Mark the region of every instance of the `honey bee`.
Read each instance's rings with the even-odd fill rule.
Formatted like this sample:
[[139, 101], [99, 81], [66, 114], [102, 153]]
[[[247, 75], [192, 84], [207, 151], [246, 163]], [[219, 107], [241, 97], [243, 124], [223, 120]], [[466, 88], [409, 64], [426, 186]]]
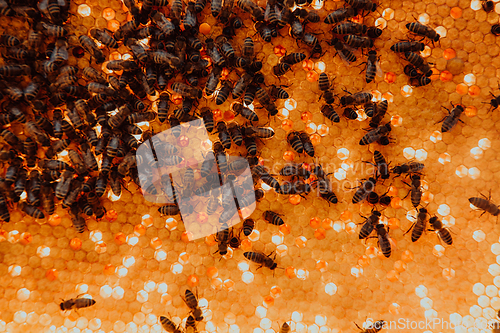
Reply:
[[311, 156], [309, 157], [314, 157], [315, 153], [314, 147], [312, 143], [308, 134], [304, 132], [300, 132], [299, 136], [303, 146], [303, 148], [307, 155]]
[[258, 117], [257, 113], [256, 113], [250, 109], [244, 106], [240, 103], [236, 102], [237, 103], [232, 104], [231, 108], [235, 115], [241, 115], [246, 119], [250, 121], [255, 122], [259, 121], [259, 117]]
[[374, 190], [377, 180], [376, 178], [370, 177], [369, 179], [364, 182], [361, 183], [354, 195], [352, 201], [355, 204], [360, 202], [364, 200], [368, 195], [368, 194]]
[[353, 34], [358, 35], [365, 34], [367, 30], [367, 26], [365, 25], [349, 21], [344, 21], [338, 25], [333, 28], [332, 32], [335, 34], [342, 34], [340, 35]]
[[412, 204], [415, 208], [419, 206], [421, 200], [422, 194], [421, 183], [421, 179], [420, 175], [416, 174], [412, 174], [410, 177], [411, 183], [410, 196]]
[[494, 24], [493, 26], [492, 24], [491, 33], [494, 34], [495, 36], [499, 36], [500, 34], [500, 25], [498, 24]]
[[76, 310], [87, 307], [93, 306], [96, 302], [95, 300], [87, 298], [81, 298], [79, 294], [77, 297], [72, 299], [66, 300], [61, 300], [63, 301], [59, 304], [61, 311], [66, 311], [74, 309]]
[[228, 80], [224, 80], [226, 81], [223, 81], [222, 86], [219, 90], [216, 97], [216, 105], [220, 105], [224, 103], [227, 99], [228, 98], [230, 93], [232, 92], [233, 88], [232, 82]]
[[252, 232], [255, 226], [255, 222], [253, 219], [249, 218], [244, 220], [242, 229], [244, 234], [244, 235], [248, 237]]
[[336, 10], [331, 13], [325, 18], [324, 23], [331, 24], [335, 24], [353, 17], [357, 15], [358, 13], [356, 8], [351, 7], [347, 7], [345, 8], [340, 8]]
[[471, 204], [480, 209], [484, 211], [483, 212], [480, 216], [487, 212], [488, 213], [494, 216], [499, 216], [500, 212], [499, 206], [495, 205], [491, 200], [491, 190], [487, 199], [485, 195], [480, 194], [485, 198], [477, 197], [472, 197], [468, 199]]
[[105, 55], [103, 53], [98, 47], [94, 41], [88, 36], [86, 35], [81, 35], [79, 38], [80, 45], [88, 52], [93, 56], [98, 64], [103, 63], [106, 59]]
[[296, 52], [295, 53], [291, 53], [287, 55], [286, 55], [282, 58], [280, 60], [281, 63], [286, 63], [291, 66], [292, 65], [302, 62], [304, 59], [305, 61], [306, 56], [304, 53]]
[[285, 322], [281, 325], [279, 332], [280, 333], [289, 333], [291, 329], [289, 325]]
[[360, 140], [359, 144], [362, 145], [366, 145], [374, 142], [377, 141], [388, 134], [391, 130], [391, 126], [389, 122], [384, 125], [382, 125], [370, 131]]
[[382, 179], [387, 179], [390, 177], [390, 173], [388, 165], [384, 157], [380, 151], [376, 150], [374, 152], [374, 158], [377, 168], [378, 176], [379, 174]]
[[404, 55], [408, 62], [409, 62], [419, 70], [427, 77], [429, 77], [432, 75], [432, 71], [429, 65], [426, 60], [423, 59], [419, 54], [412, 52], [405, 52]]
[[280, 63], [276, 65], [272, 67], [272, 69], [275, 76], [279, 77], [287, 73], [291, 68], [291, 66], [287, 63]]
[[282, 215], [276, 213], [268, 210], [264, 212], [263, 216], [266, 221], [271, 224], [276, 225], [283, 225], [284, 223], [284, 222], [280, 216]]
[[352, 105], [354, 104], [358, 105], [362, 105], [369, 102], [373, 97], [374, 96], [370, 93], [366, 92], [357, 92], [359, 93], [351, 94], [349, 92], [349, 95], [341, 97], [340, 101], [342, 106]]
[[412, 86], [417, 87], [425, 86], [431, 83], [431, 79], [423, 75], [419, 74], [415, 77], [410, 79], [410, 83], [408, 83]]
[[344, 42], [348, 45], [355, 48], [369, 48], [373, 47], [374, 43], [372, 39], [368, 37], [363, 37], [355, 35], [345, 35], [343, 38]]
[[436, 232], [440, 239], [444, 241], [446, 245], [451, 245], [453, 244], [453, 240], [451, 234], [447, 228], [443, 227], [443, 225], [441, 221], [435, 216], [434, 216], [430, 218], [429, 223], [431, 226], [433, 228], [428, 230]]
[[186, 304], [191, 310], [194, 317], [196, 321], [200, 321], [203, 320], [202, 312], [198, 304], [198, 302], [197, 298], [191, 290], [187, 289], [186, 288], [185, 294], [185, 298], [183, 298], [183, 299]]
[[255, 263], [260, 264], [260, 266], [258, 269], [262, 267], [266, 267], [272, 270], [274, 270], [277, 268], [277, 264], [274, 260], [276, 256], [276, 253], [272, 259], [270, 254], [266, 256], [265, 254], [258, 252], [245, 252], [244, 255], [247, 259]]
[[396, 166], [390, 171], [395, 174], [400, 175], [404, 173], [408, 173], [412, 174], [413, 173], [417, 173], [422, 170], [425, 166], [423, 163], [415, 162], [411, 162], [409, 163], [405, 163], [401, 165]]
[[442, 107], [447, 110], [449, 114], [442, 119], [442, 120], [437, 123], [442, 122], [443, 122], [441, 129], [441, 132], [447, 132], [451, 130], [459, 121], [463, 123], [464, 122], [460, 119], [460, 115], [465, 111], [465, 108], [461, 105], [456, 105], [456, 106], [452, 104], [453, 109], [451, 111], [445, 107]]
[[295, 131], [291, 131], [287, 136], [287, 140], [288, 142], [296, 152], [300, 154], [304, 152], [304, 149], [303, 144], [300, 138], [300, 133]]
[[182, 333], [180, 326], [176, 326], [171, 320], [166, 317], [162, 316], [160, 316], [160, 321], [163, 327], [167, 332], [174, 333]]
[[418, 22], [414, 22], [406, 24], [406, 28], [413, 33], [420, 36], [429, 38], [430, 40], [434, 42], [438, 42], [440, 38], [440, 35], [433, 29], [425, 25]]
[[[355, 323], [356, 327], [362, 331], [359, 333], [376, 333], [380, 331], [383, 327], [385, 325], [385, 321], [381, 320], [379, 320], [371, 325], [365, 329], [364, 329], [360, 327]], [[389, 256], [390, 254], [390, 242], [389, 244]]]
[[401, 53], [412, 52], [420, 52], [424, 50], [425, 46], [425, 44], [420, 42], [412, 41], [402, 41], [392, 45], [390, 49], [395, 52]]
[[365, 78], [367, 83], [369, 83], [374, 80], [376, 73], [377, 75], [382, 76], [381, 70], [379, 64], [379, 57], [377, 57], [377, 52], [373, 50], [372, 50], [368, 52], [368, 55], [366, 65], [366, 74]]
[[180, 82], [174, 82], [171, 87], [173, 91], [182, 96], [195, 99], [199, 99], [202, 97], [202, 93], [201, 89], [189, 86]]
[[412, 232], [411, 236], [412, 242], [416, 242], [421, 236], [424, 231], [425, 230], [426, 230], [427, 217], [428, 211], [424, 208], [420, 208], [418, 213], [416, 222], [413, 223], [409, 230], [405, 232], [405, 234], [412, 230]]
[[379, 211], [372, 211], [372, 214], [367, 218], [365, 218], [365, 222], [362, 227], [359, 233], [359, 239], [364, 239], [368, 237], [379, 223], [379, 221], [381, 214]]

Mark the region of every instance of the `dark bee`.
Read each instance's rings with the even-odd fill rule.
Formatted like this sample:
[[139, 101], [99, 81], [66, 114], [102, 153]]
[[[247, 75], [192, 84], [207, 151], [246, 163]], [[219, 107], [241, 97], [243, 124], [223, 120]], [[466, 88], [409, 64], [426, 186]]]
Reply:
[[352, 94], [345, 96], [341, 97], [340, 101], [342, 106], [353, 105], [353, 104], [357, 105], [361, 105], [365, 104], [370, 101], [373, 97], [374, 96], [370, 93], [366, 92], [357, 92], [359, 93]]
[[255, 112], [239, 103], [236, 102], [231, 106], [232, 110], [235, 114], [236, 115], [241, 115], [246, 119], [255, 122], [259, 121], [259, 117], [258, 116]]
[[427, 218], [427, 210], [424, 208], [420, 208], [418, 213], [416, 222], [413, 223], [409, 230], [405, 232], [405, 234], [409, 232], [409, 231], [413, 229], [411, 236], [412, 242], [416, 242], [419, 239], [426, 228]]
[[166, 204], [158, 209], [159, 213], [163, 215], [176, 215], [180, 214], [180, 210], [177, 204]]
[[254, 43], [251, 37], [246, 37], [243, 42], [243, 43], [241, 51], [242, 56], [246, 58], [250, 58], [254, 56]]
[[465, 111], [465, 108], [461, 105], [456, 105], [456, 106], [452, 104], [453, 110], [452, 108], [451, 113], [449, 109], [442, 107], [449, 111], [448, 112], [449, 114], [442, 119], [442, 120], [437, 123], [442, 122], [443, 122], [441, 129], [441, 132], [447, 132], [451, 130], [458, 122], [459, 121], [463, 122], [464, 121], [460, 120], [460, 115]]
[[419, 74], [417, 70], [413, 65], [409, 64], [407, 64], [404, 68], [404, 72], [408, 77], [412, 78], [416, 78], [421, 76], [421, 74]]
[[233, 89], [232, 82], [228, 81], [230, 80], [225, 80], [222, 84], [222, 86], [218, 92], [216, 98], [216, 105], [220, 105], [224, 103], [227, 99], [229, 96], [229, 95]]
[[291, 131], [287, 136], [287, 140], [288, 142], [296, 152], [300, 154], [303, 153], [304, 149], [303, 144], [300, 138], [300, 133], [295, 131]]
[[267, 255], [267, 256], [262, 253], [256, 252], [245, 252], [244, 255], [247, 259], [253, 262], [262, 265], [258, 268], [265, 267], [266, 267], [274, 271], [277, 267], [277, 263], [272, 259], [274, 258], [270, 258], [271, 254]]
[[378, 179], [370, 177], [369, 179], [364, 182], [362, 182], [355, 193], [353, 197], [352, 202], [354, 204], [358, 203], [364, 200], [368, 195], [368, 194], [374, 190], [377, 180]]
[[27, 214], [36, 219], [44, 219], [45, 217], [44, 213], [41, 210], [34, 206], [30, 205], [26, 203], [21, 203], [20, 206], [21, 210], [25, 212]]
[[280, 333], [289, 333], [291, 329], [289, 325], [285, 322], [281, 325], [279, 332]]
[[79, 41], [82, 47], [93, 56], [98, 64], [103, 63], [106, 59], [106, 58], [103, 52], [98, 48], [96, 44], [91, 38], [86, 35], [82, 35], [79, 37]]
[[386, 191], [386, 193], [381, 196], [380, 195], [379, 202], [382, 206], [386, 206], [386, 207], [390, 205], [392, 200], [392, 197], [388, 196]]
[[216, 126], [217, 128], [218, 135], [223, 147], [226, 149], [230, 149], [231, 145], [231, 138], [228, 132], [225, 122], [221, 121], [219, 121]]
[[285, 63], [280, 63], [276, 65], [272, 68], [274, 75], [278, 77], [283, 75], [291, 69], [291, 67], [289, 64]]
[[256, 93], [256, 97], [260, 104], [268, 111], [270, 116], [275, 116], [278, 112], [278, 110], [274, 102], [272, 102], [270, 97], [266, 90], [260, 87], [257, 87]]
[[111, 48], [118, 48], [118, 44], [114, 37], [109, 33], [107, 29], [98, 29], [94, 28], [90, 30], [89, 34], [94, 38], [103, 44]]
[[[340, 118], [333, 108], [333, 106], [329, 104], [326, 104], [321, 107], [321, 113], [331, 121], [335, 123], [336, 123], [340, 122]], [[357, 119], [357, 115], [356, 113], [356, 117]]]
[[340, 35], [353, 34], [358, 35], [365, 34], [367, 30], [367, 26], [358, 23], [347, 21], [345, 21], [334, 27], [332, 31], [335, 34], [342, 34]]
[[301, 39], [302, 42], [307, 45], [314, 48], [317, 45], [319, 45], [319, 41], [317, 37], [311, 33], [305, 32], [307, 33], [304, 33]]
[[191, 290], [187, 289], [186, 288], [184, 301], [186, 304], [191, 310], [193, 314], [196, 321], [199, 321], [203, 320], [202, 312], [198, 304], [198, 302], [197, 298]]
[[481, 195], [485, 198], [477, 197], [472, 197], [468, 199], [471, 204], [480, 209], [484, 211], [483, 212], [480, 216], [487, 212], [488, 213], [494, 216], [499, 216], [500, 212], [499, 206], [495, 205], [491, 200], [491, 192], [487, 199], [484, 195]]
[[292, 65], [302, 62], [304, 59], [305, 61], [306, 55], [303, 53], [291, 53], [287, 55], [286, 55], [282, 58], [280, 60], [281, 63], [286, 63], [291, 66]]
[[373, 47], [374, 42], [371, 38], [367, 37], [362, 37], [355, 35], [347, 35], [343, 37], [344, 42], [348, 45], [355, 48], [369, 48]]
[[[218, 253], [223, 256], [227, 254], [229, 238], [230, 238], [230, 233], [228, 228], [226, 224], [224, 223], [221, 228], [223, 228], [221, 230], [217, 232], [215, 238], [218, 244], [218, 250], [214, 253]], [[221, 215], [221, 219], [223, 215], [231, 215], [228, 219], [226, 216], [223, 218], [228, 220], [234, 215], [235, 211], [230, 208], [227, 211], [229, 214], [224, 214], [225, 210]]]
[[214, 119], [212, 111], [207, 107], [201, 109], [200, 115], [202, 118], [203, 119], [206, 130], [210, 133], [214, 130]]
[[87, 307], [93, 306], [96, 302], [95, 300], [87, 298], [80, 298], [78, 295], [77, 298], [70, 299], [68, 300], [64, 300], [59, 304], [61, 311], [66, 311], [74, 309], [76, 310]]
[[433, 29], [425, 25], [418, 22], [414, 22], [406, 24], [406, 28], [413, 33], [420, 36], [428, 38], [434, 42], [438, 42], [440, 38], [440, 35]]
[[499, 36], [500, 34], [500, 25], [498, 24], [494, 24], [491, 29], [491, 33], [497, 36]]
[[170, 96], [168, 93], [164, 92], [162, 93], [161, 93], [157, 104], [158, 114], [158, 120], [162, 123], [163, 123], [167, 120], [168, 116], [168, 112], [170, 108]]
[[169, 124], [172, 131], [172, 133], [177, 139], [181, 134], [182, 130], [180, 125], [180, 121], [173, 115], [170, 115], [168, 119]]
[[[380, 331], [383, 327], [385, 325], [385, 321], [381, 320], [380, 320], [378, 321], [377, 321], [365, 329], [364, 329], [360, 327], [355, 323], [355, 324], [359, 330], [360, 328], [361, 332], [359, 333], [376, 333]], [[389, 244], [389, 253], [390, 251], [390, 242]], [[390, 256], [390, 253], [389, 254]]]
[[54, 213], [55, 209], [54, 191], [52, 186], [48, 183], [44, 183], [41, 187], [41, 205], [47, 214], [51, 215]]
[[[348, 107], [344, 109], [343, 115], [347, 118], [352, 120], [356, 120], [358, 118], [358, 114], [356, 113], [355, 109]], [[331, 105], [327, 105], [332, 108], [333, 111], [333, 107], [331, 107]], [[340, 119], [339, 120], [340, 122]]]
[[383, 254], [386, 258], [389, 258], [391, 254], [391, 244], [389, 240], [388, 234], [388, 230], [386, 228], [384, 224], [380, 223], [376, 227], [378, 242], [378, 244]]
[[276, 213], [272, 211], [266, 210], [263, 214], [264, 219], [269, 223], [275, 225], [283, 225], [284, 223], [284, 222], [280, 216], [282, 215]]
[[431, 83], [431, 79], [425, 76], [418, 74], [417, 77], [413, 78], [411, 78], [409, 83], [411, 86], [418, 87], [425, 86]]
[[381, 215], [382, 214], [378, 211], [373, 211], [371, 215], [367, 218], [365, 218], [365, 222], [362, 227], [359, 233], [359, 239], [364, 239], [368, 237], [379, 223], [379, 219]]
[[432, 75], [432, 71], [429, 65], [419, 54], [411, 52], [405, 52], [404, 55], [408, 62], [409, 62], [419, 70], [427, 77], [429, 77]]
[[309, 171], [300, 164], [293, 163], [287, 165], [280, 170], [279, 174], [282, 176], [298, 176], [307, 179], [310, 177], [310, 171]]
[[10, 222], [10, 214], [8, 209], [7, 202], [3, 194], [4, 193], [0, 194], [0, 219], [4, 221], [5, 222]]
[[345, 8], [340, 8], [336, 10], [331, 13], [325, 18], [324, 23], [331, 24], [335, 24], [353, 17], [357, 15], [358, 13], [356, 8], [351, 7], [347, 7]]
[[255, 221], [253, 219], [249, 218], [247, 219], [245, 219], [243, 223], [243, 227], [242, 227], [244, 235], [248, 237], [252, 232], [253, 230], [255, 225]]
[[375, 3], [370, 0], [346, 0], [346, 3], [353, 7], [354, 8], [360, 10], [364, 10], [373, 12], [376, 10], [377, 6]]
[[420, 52], [424, 50], [425, 46], [425, 44], [420, 42], [412, 41], [402, 41], [404, 42], [399, 42], [393, 45], [392, 45], [390, 49], [395, 52], [403, 53], [410, 52]]
[[239, 237], [234, 235], [233, 234], [229, 241], [229, 246], [234, 249], [236, 249], [240, 247], [241, 243], [241, 241]]
[[233, 122], [228, 126], [228, 130], [232, 140], [237, 146], [241, 146], [242, 142], [243, 144], [243, 139], [242, 134], [240, 128], [237, 124]]
[[209, 76], [205, 86], [205, 93], [207, 96], [211, 96], [215, 91], [220, 79], [222, 71], [222, 68], [218, 66], [214, 66]]
[[379, 174], [382, 179], [388, 179], [390, 176], [389, 168], [387, 163], [384, 157], [380, 151], [376, 150], [374, 152], [374, 158], [377, 168], [378, 176]]
[[244, 106], [245, 105], [249, 105], [253, 103], [256, 94], [257, 88], [257, 86], [252, 84], [246, 89], [243, 99]]
[[366, 82], [369, 83], [374, 79], [377, 72], [379, 70], [378, 65], [378, 61], [377, 52], [373, 50], [372, 50], [368, 52], [368, 54], [366, 66], [366, 74], [365, 79], [366, 77]]
[[303, 132], [302, 131], [299, 135], [300, 139], [302, 142], [303, 148], [306, 153], [307, 154], [312, 157], [314, 157], [315, 153], [314, 147], [307, 133]]
[[243, 141], [247, 150], [247, 151], [250, 156], [256, 156], [257, 154], [257, 145], [255, 139], [251, 137], [245, 137]]
[[7, 46], [11, 47], [12, 46], [16, 46], [20, 44], [21, 42], [17, 37], [10, 35], [6, 34], [2, 34], [1, 36], [0, 34], [0, 46]]
[[182, 333], [180, 326], [176, 326], [171, 320], [163, 316], [160, 316], [160, 321], [163, 327], [167, 332], [174, 333]]
[[362, 145], [366, 145], [374, 142], [385, 136], [391, 131], [391, 127], [390, 122], [389, 122], [384, 125], [382, 125], [376, 128], [369, 132], [361, 139], [359, 144]]
[[202, 97], [202, 93], [201, 89], [193, 87], [191, 87], [180, 82], [174, 82], [171, 87], [173, 91], [182, 96], [195, 99], [199, 99]]
[[417, 173], [423, 169], [425, 165], [421, 163], [415, 162], [411, 162], [409, 163], [405, 163], [401, 165], [396, 166], [390, 171], [393, 173], [400, 175], [403, 173], [408, 173], [412, 174], [413, 173]]
[[494, 1], [488, 0], [482, 0], [482, 7], [486, 12], [490, 12], [493, 11], [495, 6]]
[[242, 132], [243, 135], [247, 137], [253, 137], [263, 139], [265, 139], [273, 137], [275, 133], [274, 132], [272, 128], [256, 127], [251, 126], [249, 127], [243, 127], [241, 128]]
[[443, 227], [443, 225], [441, 221], [435, 216], [430, 218], [429, 223], [433, 229], [429, 229], [429, 231], [435, 231], [441, 240], [443, 240], [447, 245], [451, 245], [453, 244], [453, 240], [451, 234], [447, 228]]
[[366, 34], [369, 38], [374, 39], [380, 37], [383, 31], [379, 28], [375, 27], [368, 27]]
[[237, 99], [241, 97], [249, 84], [250, 84], [253, 79], [253, 76], [247, 73], [246, 73], [242, 75], [242, 76], [236, 83], [233, 89], [232, 93], [233, 99]]
[[416, 174], [412, 174], [410, 177], [411, 183], [410, 196], [412, 204], [415, 208], [419, 206], [421, 201], [422, 193], [421, 183], [421, 179], [420, 175]]
[[264, 13], [262, 9], [257, 4], [250, 0], [238, 0], [237, 2], [237, 6], [244, 11], [250, 13], [253, 17], [255, 21], [263, 21], [264, 19]]
[[260, 175], [260, 179], [269, 186], [273, 188], [277, 191], [281, 190], [280, 189], [280, 185], [278, 181], [269, 174], [266, 172]]

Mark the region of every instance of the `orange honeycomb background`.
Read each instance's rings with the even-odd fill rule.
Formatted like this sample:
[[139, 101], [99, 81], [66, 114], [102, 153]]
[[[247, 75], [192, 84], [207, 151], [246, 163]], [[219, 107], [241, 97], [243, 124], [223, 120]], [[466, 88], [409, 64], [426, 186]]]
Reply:
[[[186, 288], [197, 290], [205, 319], [197, 324], [199, 332], [278, 332], [280, 325], [287, 320], [293, 332], [330, 333], [351, 332], [368, 319], [411, 322], [445, 321], [444, 326], [392, 328], [400, 331], [477, 333], [489, 331], [484, 324], [496, 318], [500, 305], [500, 231], [495, 217], [472, 210], [467, 199], [492, 190], [492, 201], [500, 204], [500, 140], [500, 118], [498, 110], [489, 113], [490, 92], [499, 94], [500, 62], [500, 38], [490, 33], [491, 25], [499, 23], [500, 2], [495, 1], [495, 11], [486, 14], [478, 0], [395, 1], [377, 0], [380, 8], [363, 19], [365, 24], [382, 27], [383, 35], [375, 41], [384, 75], [367, 85], [358, 63], [347, 67], [323, 41], [326, 54], [320, 59], [303, 61], [279, 80], [271, 74], [282, 52], [300, 51], [304, 46], [295, 42], [284, 28], [271, 43], [256, 43], [257, 58], [263, 60], [267, 84], [287, 85], [290, 99], [278, 103], [279, 114], [269, 120], [261, 113], [260, 125], [273, 127], [276, 135], [258, 144], [261, 159], [275, 173], [289, 161], [321, 163], [331, 173], [339, 203], [332, 205], [311, 193], [305, 198], [279, 195], [262, 184], [266, 193], [253, 215], [257, 227], [241, 246], [221, 259], [213, 236], [190, 242], [179, 217], [160, 216], [157, 205], [145, 200], [134, 183], [119, 198], [107, 194], [102, 203], [108, 211], [103, 220], [87, 219], [88, 231], [78, 235], [66, 211], [59, 206], [53, 216], [38, 221], [13, 208], [10, 221], [0, 227], [0, 332], [86, 333], [95, 332], [163, 332], [158, 316], [163, 315], [184, 326], [189, 310], [181, 298]], [[375, 149], [381, 150], [392, 166], [410, 161], [425, 163], [423, 205], [452, 231], [454, 244], [446, 247], [432, 231], [413, 244], [407, 232], [416, 215], [402, 177], [377, 185], [377, 192], [395, 196], [391, 206], [382, 211], [382, 221], [388, 225], [394, 251], [388, 260], [379, 252], [375, 238], [363, 243], [358, 238], [359, 224], [371, 213], [372, 205], [350, 203], [358, 180], [370, 175], [374, 168], [361, 161], [371, 161]], [[367, 124], [361, 111], [357, 121], [330, 122], [321, 113], [317, 77], [323, 71], [334, 77], [335, 94], [343, 95], [342, 87], [352, 92], [370, 90], [377, 102], [387, 98], [394, 143], [383, 147], [358, 145]], [[402, 68], [407, 63], [389, 49], [395, 42], [408, 38], [406, 24], [416, 20], [435, 28], [442, 38], [436, 45], [429, 44], [421, 54], [433, 65], [432, 83], [425, 87], [410, 87]], [[69, 44], [93, 27], [115, 29], [129, 17], [120, 0], [72, 0]], [[297, 155], [286, 142], [286, 135], [291, 129], [312, 134], [317, 159]], [[242, 255], [246, 251], [276, 252], [279, 270], [259, 269]], [[448, 113], [441, 106], [451, 108], [450, 102], [467, 107], [460, 123], [448, 133], [441, 133], [439, 121]], [[59, 308], [60, 299], [73, 298], [80, 294], [97, 300], [94, 307], [63, 313]], [[0, 16], [2, 31], [25, 38], [28, 27], [24, 20]], [[266, 209], [281, 213], [286, 224], [280, 227], [266, 223], [261, 216]], [[207, 103], [220, 119], [231, 120], [230, 101], [218, 108], [210, 98]], [[314, 3], [322, 18], [344, 2], [328, 0]], [[246, 28], [237, 31], [235, 44], [255, 34], [252, 21], [244, 14]], [[324, 41], [330, 38], [330, 26], [319, 22], [307, 26]], [[132, 57], [124, 45], [111, 53], [104, 48], [108, 60]], [[70, 58], [69, 63], [82, 69], [89, 65], [89, 54], [80, 59]], [[221, 29], [206, 6], [204, 14], [216, 35]], [[169, 128], [156, 122], [142, 126], [159, 132]], [[237, 73], [230, 73], [228, 79], [238, 78]], [[240, 115], [235, 120], [244, 123]]]

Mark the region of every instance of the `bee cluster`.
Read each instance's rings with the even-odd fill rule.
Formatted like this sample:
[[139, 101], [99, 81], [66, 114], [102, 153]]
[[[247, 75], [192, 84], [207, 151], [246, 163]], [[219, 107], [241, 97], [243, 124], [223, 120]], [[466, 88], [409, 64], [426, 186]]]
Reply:
[[[210, 12], [222, 26], [221, 34], [214, 36], [201, 31], [201, 18], [207, 1], [157, 0], [122, 0], [132, 18], [113, 32], [107, 29], [92, 28], [87, 35], [73, 36], [65, 24], [70, 24], [70, 0], [0, 1], [0, 15], [23, 17], [31, 28], [26, 39], [7, 34], [0, 35], [0, 47], [5, 64], [0, 67], [1, 96], [5, 102], [0, 118], [1, 132], [5, 145], [0, 151], [0, 161], [6, 164], [4, 176], [0, 178], [0, 219], [9, 223], [13, 206], [40, 220], [54, 213], [58, 201], [66, 209], [78, 233], [85, 232], [87, 218], [102, 219], [107, 213], [102, 201], [110, 190], [118, 198], [132, 181], [148, 195], [164, 195], [172, 202], [157, 208], [161, 215], [180, 216], [179, 190], [184, 198], [194, 194], [207, 197], [207, 211], [211, 216], [219, 212], [215, 237], [219, 254], [224, 257], [230, 248], [237, 249], [241, 243], [240, 235], [251, 236], [257, 222], [250, 218], [245, 219], [240, 230], [228, 227], [229, 220], [247, 207], [263, 198], [265, 193], [259, 186], [260, 181], [279, 194], [305, 197], [313, 190], [330, 205], [339, 203], [330, 176], [320, 163], [290, 163], [279, 170], [279, 176], [288, 178], [282, 183], [263, 166], [259, 153], [266, 140], [275, 137], [274, 129], [257, 124], [266, 116], [270, 119], [279, 114], [279, 102], [290, 97], [285, 85], [267, 85], [263, 70], [263, 59], [257, 59], [255, 37], [245, 37], [239, 46], [234, 40], [244, 21], [235, 14], [237, 8], [253, 18], [255, 31], [264, 42], [269, 43], [287, 26], [291, 37], [308, 47], [308, 51], [284, 54], [270, 71], [279, 79], [308, 58], [319, 58], [326, 52], [316, 34], [307, 31], [311, 24], [321, 22], [319, 13], [307, 7], [312, 1], [297, 0], [269, 1], [263, 9], [251, 0], [211, 0]], [[352, 204], [366, 203], [388, 207], [392, 200], [389, 187], [384, 193], [375, 190], [381, 181], [407, 175], [411, 203], [418, 212], [410, 229], [412, 242], [417, 241], [426, 230], [434, 231], [446, 245], [453, 245], [451, 234], [439, 219], [422, 206], [422, 163], [410, 162], [390, 168], [382, 152], [374, 150], [375, 175], [361, 181], [352, 198]], [[371, 83], [380, 72], [379, 59], [373, 40], [381, 36], [383, 30], [355, 22], [377, 10], [375, 2], [368, 0], [345, 0], [345, 6], [328, 14], [323, 22], [334, 26], [329, 44], [347, 65], [357, 61], [357, 49], [367, 50], [364, 82]], [[185, 160], [174, 145], [156, 141], [155, 131], [146, 129], [145, 123], [151, 123], [150, 128], [170, 127], [174, 138], [181, 140], [184, 133], [180, 125], [201, 118], [207, 132], [215, 138], [210, 153], [200, 166], [201, 179], [195, 179], [195, 168], [184, 167], [182, 186], [172, 188], [173, 178], [166, 173], [160, 178], [161, 190], [151, 181], [152, 175], [141, 176], [139, 171], [157, 164], [161, 167], [180, 166]], [[352, 93], [344, 88], [345, 95], [338, 100], [345, 118], [355, 121], [362, 111], [370, 119], [367, 133], [360, 138], [359, 145], [377, 144], [385, 146], [391, 143], [392, 122], [385, 122], [389, 101], [374, 102], [372, 93], [365, 91]], [[401, 41], [391, 47], [392, 51], [402, 53], [409, 63], [404, 71], [410, 78], [410, 85], [417, 87], [429, 84], [432, 71], [429, 64], [419, 55], [426, 45], [421, 41]], [[382, 211], [374, 208], [359, 231], [359, 239], [376, 238], [384, 257], [390, 257], [392, 249], [388, 226], [381, 222]], [[322, 114], [333, 123], [339, 123], [341, 118], [335, 109], [336, 98], [333, 81], [325, 72], [318, 76]], [[231, 191], [215, 189], [226, 180], [231, 181], [247, 165], [229, 157], [231, 149], [242, 151], [251, 168], [253, 188], [232, 186]], [[295, 152], [313, 158], [318, 155], [310, 135], [305, 130], [290, 130], [285, 139]], [[196, 322], [203, 319], [197, 298], [188, 288], [184, 300], [191, 312], [186, 321], [185, 332], [197, 332]], [[257, 250], [244, 252], [243, 256], [261, 267], [274, 271], [279, 268], [275, 253], [267, 255]], [[458, 123], [465, 108], [460, 105], [452, 105], [452, 109], [442, 121], [441, 132], [448, 132]], [[405, 25], [412, 32], [437, 43], [440, 36], [432, 29], [418, 22]], [[500, 215], [500, 208], [488, 198], [469, 198], [471, 204], [494, 216]], [[95, 300], [77, 297], [60, 303], [61, 311], [94, 306]], [[201, 103], [209, 97], [242, 121], [215, 116], [211, 108]], [[287, 218], [277, 210], [269, 208], [262, 213], [262, 219], [271, 225], [282, 226]], [[82, 69], [68, 64], [70, 57], [82, 58], [88, 55], [97, 66], [88, 66]], [[128, 49], [133, 56], [108, 61], [109, 51], [120, 48]], [[169, 332], [178, 333], [184, 330], [162, 315], [159, 322]], [[492, 94], [491, 107], [495, 110], [500, 103], [500, 97]], [[151, 148], [152, 154], [137, 154], [140, 145]], [[251, 192], [255, 200], [234, 200]], [[288, 333], [291, 329], [285, 322], [279, 332]], [[238, 202], [236, 210], [229, 208], [229, 202]], [[497, 24], [492, 29], [493, 33], [500, 34]], [[365, 332], [376, 332], [380, 329], [370, 328]], [[254, 106], [255, 100], [265, 112]]]

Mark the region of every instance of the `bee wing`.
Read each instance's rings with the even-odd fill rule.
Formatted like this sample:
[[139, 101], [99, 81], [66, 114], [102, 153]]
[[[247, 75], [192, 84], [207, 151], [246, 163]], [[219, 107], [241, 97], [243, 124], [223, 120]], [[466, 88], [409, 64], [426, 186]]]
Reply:
[[[348, 66], [353, 62], [351, 62], [349, 61], [342, 51], [338, 52], [337, 52], [345, 65]], [[351, 47], [346, 44], [343, 43], [344, 49], [348, 50], [349, 51], [354, 54], [360, 52], [356, 49]]]
[[376, 72], [377, 76], [382, 77], [384, 76], [384, 74], [381, 68], [380, 63], [377, 59], [376, 66]]
[[265, 11], [264, 15], [264, 19], [267, 23], [269, 20], [269, 15], [270, 15], [272, 10], [271, 6], [268, 1]]

